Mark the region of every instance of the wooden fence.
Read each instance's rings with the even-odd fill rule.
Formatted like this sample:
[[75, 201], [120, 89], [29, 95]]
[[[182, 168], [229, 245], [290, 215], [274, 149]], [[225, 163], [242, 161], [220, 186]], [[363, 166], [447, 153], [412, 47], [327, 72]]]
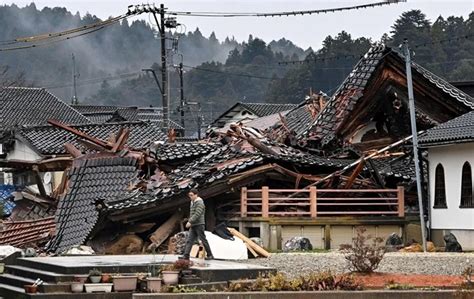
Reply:
[[248, 189], [244, 186], [241, 190], [240, 217], [276, 217], [287, 216], [316, 218], [320, 216], [346, 216], [387, 215], [404, 217], [404, 190], [402, 186], [397, 189], [317, 189], [315, 186], [308, 189], [269, 189], [267, 186], [260, 189]]

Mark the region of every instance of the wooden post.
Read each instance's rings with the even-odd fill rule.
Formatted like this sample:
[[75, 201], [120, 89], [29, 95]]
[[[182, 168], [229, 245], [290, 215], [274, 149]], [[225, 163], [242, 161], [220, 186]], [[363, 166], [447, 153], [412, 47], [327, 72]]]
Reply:
[[314, 187], [310, 187], [310, 198], [309, 196], [310, 202], [310, 212], [311, 218], [315, 219], [317, 216], [317, 191], [316, 187], [312, 186]]
[[241, 190], [241, 217], [247, 217], [247, 187], [242, 187]]
[[263, 188], [262, 186], [262, 217], [267, 218], [269, 217], [269, 188], [268, 186], [264, 186]]
[[404, 217], [405, 215], [404, 195], [404, 187], [402, 186], [398, 186], [397, 190], [398, 206], [398, 213], [399, 217]]

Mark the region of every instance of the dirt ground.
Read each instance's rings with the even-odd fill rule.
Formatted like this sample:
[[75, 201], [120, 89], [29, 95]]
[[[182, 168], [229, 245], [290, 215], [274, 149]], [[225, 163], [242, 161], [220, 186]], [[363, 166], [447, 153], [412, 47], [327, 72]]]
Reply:
[[458, 287], [463, 281], [463, 276], [443, 275], [412, 274], [383, 273], [376, 272], [368, 275], [356, 274], [355, 277], [356, 281], [362, 284], [366, 288], [382, 288], [390, 284], [395, 284], [402, 285], [399, 287], [407, 286], [419, 288], [422, 287], [451, 288]]

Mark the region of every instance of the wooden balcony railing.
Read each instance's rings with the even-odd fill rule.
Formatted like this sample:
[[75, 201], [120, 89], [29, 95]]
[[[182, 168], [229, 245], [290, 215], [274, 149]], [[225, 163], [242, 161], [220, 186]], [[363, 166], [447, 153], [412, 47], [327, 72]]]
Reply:
[[[248, 189], [244, 186], [241, 190], [240, 217], [276, 217], [283, 216], [306, 217], [316, 218], [320, 216], [345, 216], [388, 215], [404, 217], [404, 190], [402, 186], [397, 189], [317, 189], [315, 186], [308, 189], [269, 189], [267, 186], [260, 189]], [[290, 198], [290, 194], [298, 194]]]

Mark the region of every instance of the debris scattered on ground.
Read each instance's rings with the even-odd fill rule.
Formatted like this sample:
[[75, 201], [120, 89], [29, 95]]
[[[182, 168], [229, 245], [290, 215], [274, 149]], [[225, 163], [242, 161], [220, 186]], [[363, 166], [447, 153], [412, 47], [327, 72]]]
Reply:
[[283, 251], [285, 252], [294, 251], [310, 251], [314, 248], [313, 247], [309, 239], [304, 237], [292, 237], [292, 238], [286, 241], [283, 247]]

